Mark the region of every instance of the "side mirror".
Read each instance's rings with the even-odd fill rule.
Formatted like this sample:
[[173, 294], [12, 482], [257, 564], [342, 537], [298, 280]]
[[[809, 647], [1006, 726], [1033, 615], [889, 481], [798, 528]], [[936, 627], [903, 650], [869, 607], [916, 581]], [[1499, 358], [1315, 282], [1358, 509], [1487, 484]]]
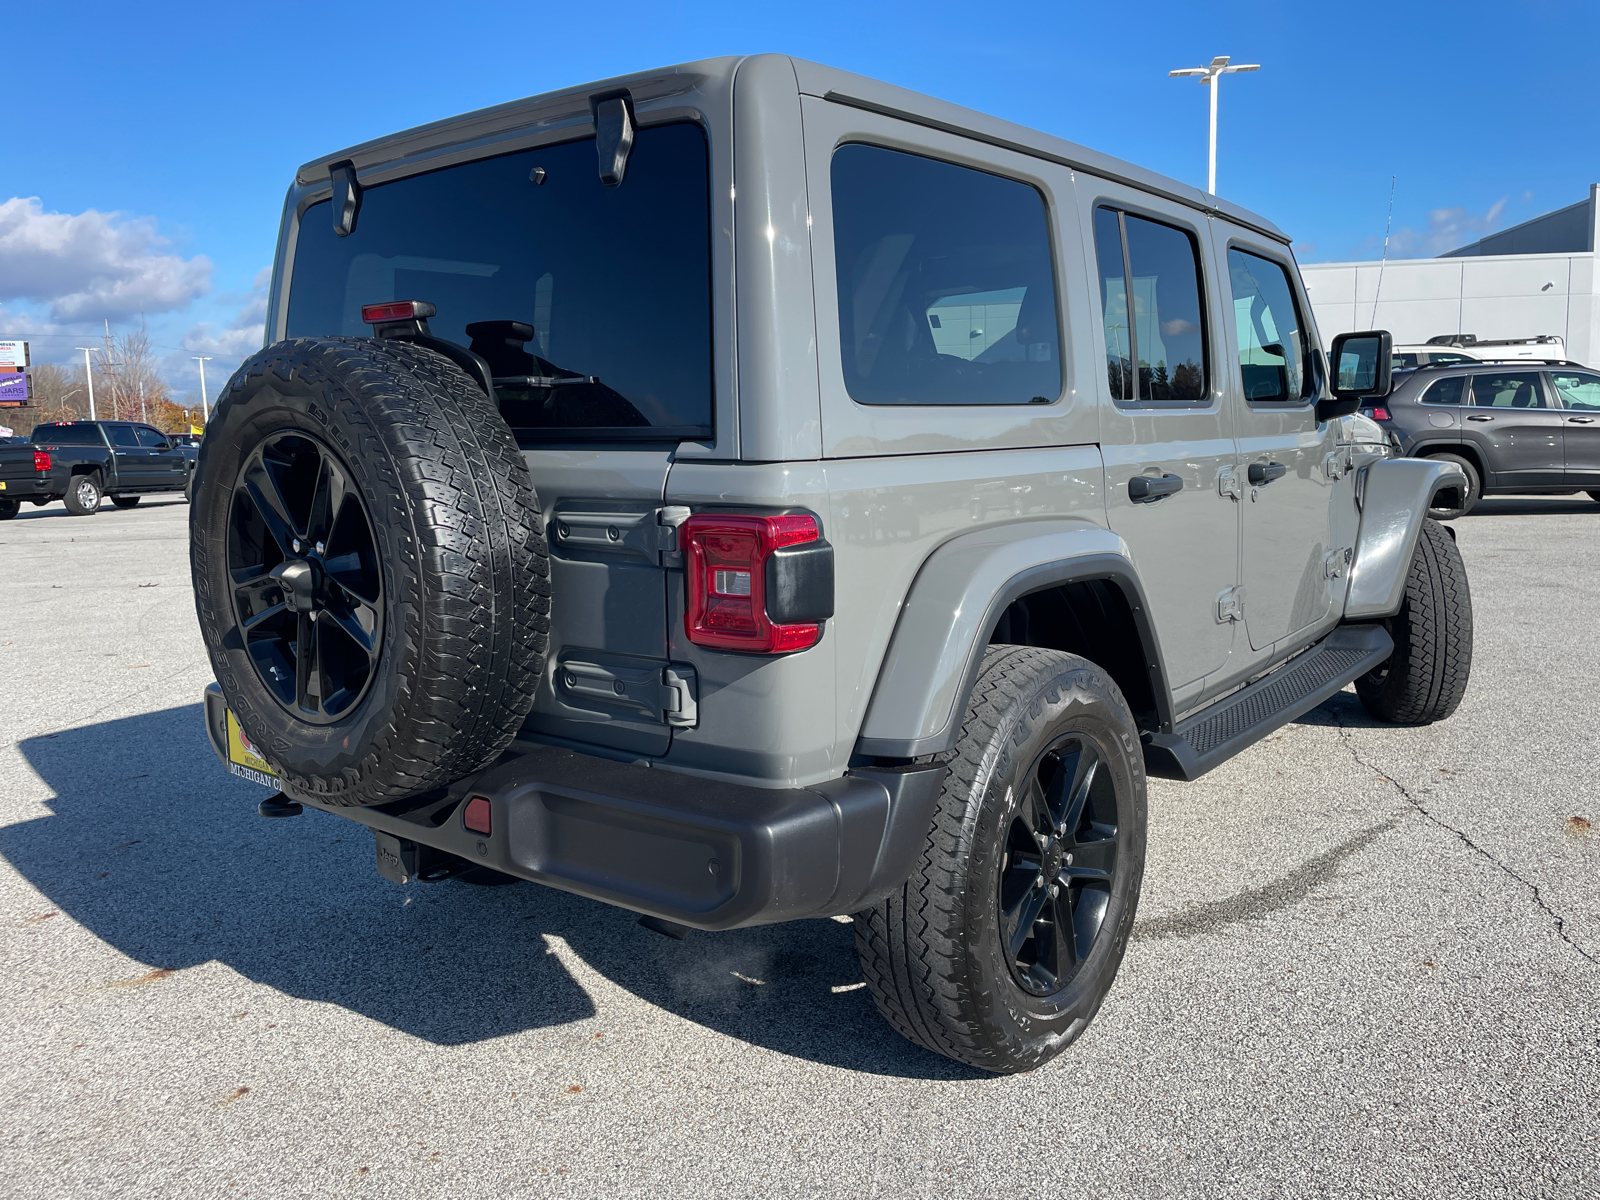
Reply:
[[1331, 399], [1318, 401], [1317, 418], [1319, 422], [1351, 414], [1359, 409], [1364, 398], [1386, 395], [1391, 386], [1393, 336], [1387, 331], [1368, 331], [1342, 334], [1334, 339], [1330, 352], [1332, 377], [1330, 381]]

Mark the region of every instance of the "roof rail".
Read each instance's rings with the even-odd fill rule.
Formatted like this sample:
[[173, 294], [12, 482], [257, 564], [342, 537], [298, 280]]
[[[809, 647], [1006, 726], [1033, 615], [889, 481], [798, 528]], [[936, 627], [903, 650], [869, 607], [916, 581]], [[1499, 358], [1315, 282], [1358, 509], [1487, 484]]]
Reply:
[[1421, 370], [1467, 369], [1484, 366], [1521, 366], [1533, 369], [1553, 367], [1572, 367], [1587, 370], [1593, 369], [1584, 364], [1570, 360], [1557, 360], [1518, 358], [1506, 358], [1504, 359], [1475, 359], [1446, 363], [1434, 363], [1420, 364], [1414, 367], [1395, 368], [1395, 372]]

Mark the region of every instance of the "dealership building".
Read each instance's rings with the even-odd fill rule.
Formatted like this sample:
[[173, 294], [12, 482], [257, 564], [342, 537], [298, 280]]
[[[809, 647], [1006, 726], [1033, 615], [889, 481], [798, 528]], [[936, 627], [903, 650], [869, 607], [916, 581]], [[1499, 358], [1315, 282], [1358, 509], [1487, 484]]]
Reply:
[[1600, 219], [1600, 184], [1595, 184], [1586, 200], [1512, 227], [1432, 259], [1306, 264], [1301, 269], [1324, 344], [1341, 332], [1378, 328], [1390, 330], [1397, 345], [1423, 343], [1434, 336], [1467, 333], [1482, 339], [1529, 338], [1542, 335], [1562, 336], [1570, 360], [1600, 368], [1600, 273], [1596, 272], [1597, 223]]

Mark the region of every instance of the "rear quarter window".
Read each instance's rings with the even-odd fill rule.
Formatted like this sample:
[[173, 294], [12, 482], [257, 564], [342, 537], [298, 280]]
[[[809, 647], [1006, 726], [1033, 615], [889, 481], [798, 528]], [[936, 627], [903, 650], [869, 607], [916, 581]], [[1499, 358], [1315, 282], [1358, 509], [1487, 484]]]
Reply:
[[866, 405], [998, 405], [1054, 402], [1062, 391], [1062, 375], [1055, 275], [1044, 198], [1033, 186], [971, 168], [870, 145], [847, 144], [833, 153], [831, 183], [843, 374], [850, 396]]

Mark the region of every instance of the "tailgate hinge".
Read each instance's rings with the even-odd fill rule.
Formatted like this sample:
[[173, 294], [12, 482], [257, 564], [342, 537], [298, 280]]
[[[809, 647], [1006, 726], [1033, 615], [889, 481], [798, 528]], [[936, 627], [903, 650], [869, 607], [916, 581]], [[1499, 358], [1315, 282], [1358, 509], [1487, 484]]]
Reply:
[[662, 670], [661, 705], [663, 721], [673, 728], [693, 728], [698, 722], [697, 701], [697, 676], [694, 668], [686, 664], [670, 664]]

